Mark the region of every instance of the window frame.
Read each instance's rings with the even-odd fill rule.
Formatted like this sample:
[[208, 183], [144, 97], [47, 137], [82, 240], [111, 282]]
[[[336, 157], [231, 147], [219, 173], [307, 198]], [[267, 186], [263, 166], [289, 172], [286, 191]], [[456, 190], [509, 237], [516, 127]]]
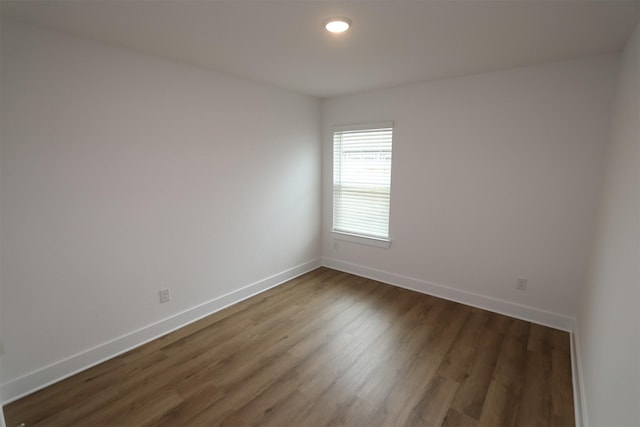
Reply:
[[[391, 244], [391, 186], [392, 176], [389, 177], [389, 204], [387, 228], [387, 236], [386, 238], [355, 233], [335, 229], [335, 160], [335, 134], [341, 132], [354, 132], [390, 128], [391, 130], [391, 151], [393, 152], [393, 144], [395, 129], [393, 120], [380, 122], [343, 125], [333, 126], [331, 130], [331, 152], [332, 164], [331, 185], [332, 189], [331, 194], [332, 205], [331, 214], [331, 234], [334, 239], [383, 248], [389, 248]], [[393, 169], [393, 154], [391, 155], [391, 169]]]

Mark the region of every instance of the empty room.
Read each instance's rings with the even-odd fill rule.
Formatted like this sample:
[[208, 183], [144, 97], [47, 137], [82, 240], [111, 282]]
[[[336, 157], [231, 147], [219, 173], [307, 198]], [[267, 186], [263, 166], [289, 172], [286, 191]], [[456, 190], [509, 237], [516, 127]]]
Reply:
[[386, 1], [0, 0], [0, 426], [626, 426], [640, 425], [640, 0]]

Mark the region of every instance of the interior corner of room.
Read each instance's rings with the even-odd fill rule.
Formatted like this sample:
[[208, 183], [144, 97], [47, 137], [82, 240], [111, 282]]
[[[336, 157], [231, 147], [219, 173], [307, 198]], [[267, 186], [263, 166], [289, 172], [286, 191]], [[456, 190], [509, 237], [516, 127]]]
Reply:
[[[337, 86], [335, 94], [318, 85], [306, 91], [206, 67], [82, 35], [80, 23], [67, 32], [55, 29], [67, 18], [51, 15], [50, 25], [38, 24], [38, 15], [13, 3], [11, 17], [3, 12], [1, 29], [0, 172], [0, 399], [7, 403], [322, 266], [569, 332], [571, 339], [574, 401], [578, 426], [637, 425], [640, 421], [640, 337], [638, 333], [640, 305], [640, 31], [637, 17], [616, 50], [424, 80], [408, 78], [403, 84], [353, 90]], [[338, 125], [389, 122], [393, 120], [393, 151], [388, 236], [380, 240], [336, 235], [333, 225], [333, 132]], [[340, 58], [349, 43], [328, 49]], [[312, 74], [313, 64], [295, 73]], [[354, 32], [363, 23], [352, 17]], [[339, 82], [339, 73], [324, 78]], [[297, 74], [291, 83], [302, 84]]]

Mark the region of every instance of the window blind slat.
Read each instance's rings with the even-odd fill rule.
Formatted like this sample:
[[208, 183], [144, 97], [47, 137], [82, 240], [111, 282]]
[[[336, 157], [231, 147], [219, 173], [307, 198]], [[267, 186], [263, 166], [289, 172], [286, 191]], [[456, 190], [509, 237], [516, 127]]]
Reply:
[[392, 148], [392, 135], [393, 129], [389, 128], [339, 131], [334, 132], [334, 145], [333, 226], [334, 230], [365, 236], [388, 239]]

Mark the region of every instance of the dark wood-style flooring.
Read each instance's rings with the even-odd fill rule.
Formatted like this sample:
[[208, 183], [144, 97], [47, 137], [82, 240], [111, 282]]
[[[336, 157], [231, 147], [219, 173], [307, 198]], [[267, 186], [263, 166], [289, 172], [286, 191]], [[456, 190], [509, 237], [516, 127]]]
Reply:
[[212, 315], [154, 341], [5, 406], [7, 427], [14, 427], [24, 422], [28, 426], [248, 426], [503, 426], [572, 426], [574, 421], [569, 342], [567, 333], [325, 268], [321, 268]]

